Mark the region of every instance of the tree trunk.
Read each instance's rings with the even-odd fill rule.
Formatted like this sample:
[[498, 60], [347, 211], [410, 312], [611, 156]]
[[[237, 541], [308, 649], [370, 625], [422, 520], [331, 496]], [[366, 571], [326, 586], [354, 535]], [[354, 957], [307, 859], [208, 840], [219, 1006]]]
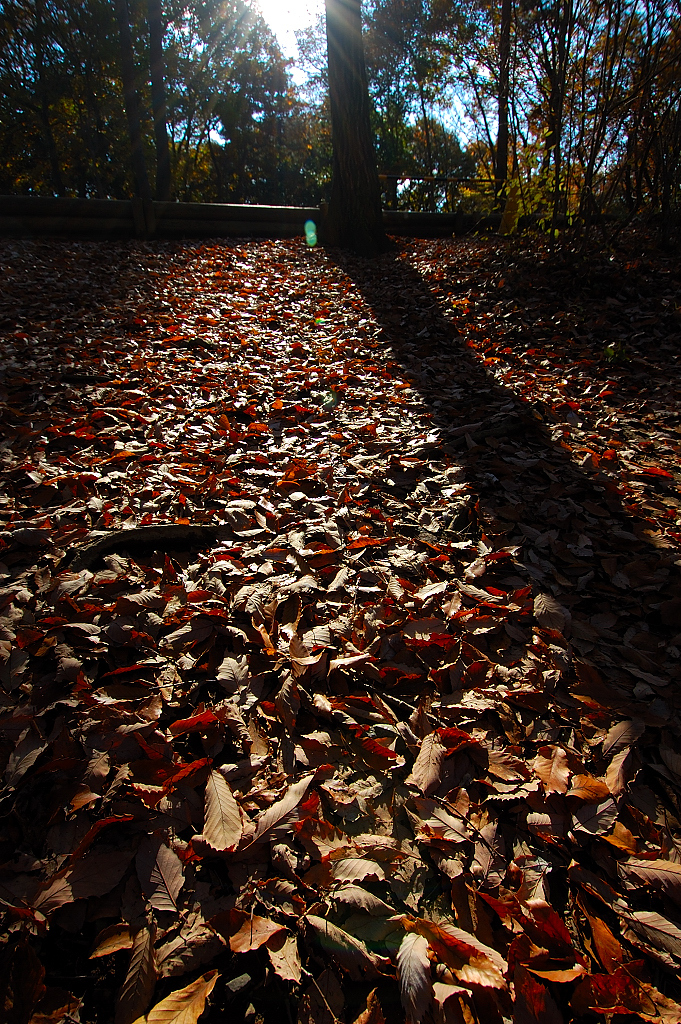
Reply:
[[[428, 119], [423, 86], [421, 81], [417, 79], [417, 85], [418, 89], [423, 120], [427, 159], [427, 175], [432, 178], [435, 173], [430, 134], [430, 129]], [[431, 180], [428, 184], [430, 212], [436, 212], [435, 205], [434, 184]]]
[[498, 127], [495, 161], [495, 191], [497, 200], [501, 200], [506, 182], [508, 170], [509, 116], [509, 85], [510, 51], [511, 0], [502, 0], [499, 53]]
[[140, 119], [138, 95], [135, 82], [134, 58], [127, 0], [115, 0], [121, 55], [121, 69], [125, 106], [131, 150], [132, 167], [135, 186], [135, 194], [145, 200], [151, 200], [151, 193], [144, 155]]
[[163, 42], [164, 28], [161, 0], [148, 0], [148, 16], [150, 36], [150, 62], [151, 92], [156, 152], [156, 200], [167, 201], [171, 199], [171, 178], [170, 155], [166, 116], [166, 100], [164, 82], [164, 62], [162, 42]]
[[326, 223], [323, 227], [323, 239], [327, 244], [345, 247], [365, 255], [373, 255], [385, 248], [379, 182], [370, 121], [370, 104], [365, 66], [362, 33], [360, 0], [326, 0], [326, 21], [333, 158], [332, 183]]

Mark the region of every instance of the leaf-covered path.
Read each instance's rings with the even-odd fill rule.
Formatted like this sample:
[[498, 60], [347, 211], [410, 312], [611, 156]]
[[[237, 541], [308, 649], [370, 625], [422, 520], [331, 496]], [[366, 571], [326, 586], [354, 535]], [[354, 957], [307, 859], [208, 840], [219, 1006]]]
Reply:
[[472, 239], [403, 244], [373, 263], [281, 242], [185, 245], [4, 242], [0, 245], [3, 432], [0, 555], [1, 756], [0, 827], [0, 1002], [13, 1024], [76, 1021], [92, 1024], [225, 1019], [360, 1024], [412, 1021], [554, 1024], [605, 1019], [677, 1023], [681, 1017], [681, 755], [679, 748], [681, 629], [678, 360], [680, 355], [679, 267], [664, 257], [589, 253]]

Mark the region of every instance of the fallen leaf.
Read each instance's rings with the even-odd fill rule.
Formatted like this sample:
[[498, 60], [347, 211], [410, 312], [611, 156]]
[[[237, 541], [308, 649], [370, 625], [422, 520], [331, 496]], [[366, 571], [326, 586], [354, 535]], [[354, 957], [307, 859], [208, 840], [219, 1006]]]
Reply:
[[131, 1024], [145, 1012], [153, 997], [157, 975], [154, 951], [155, 929], [145, 925], [137, 931], [133, 937], [130, 959], [125, 979], [117, 997], [115, 1009], [115, 1024]]
[[274, 935], [267, 941], [267, 950], [270, 961], [275, 972], [282, 980], [299, 984], [302, 976], [302, 965], [296, 936], [285, 931]]
[[566, 793], [568, 788], [568, 781], [570, 773], [566, 751], [559, 747], [542, 747], [532, 764], [533, 769], [543, 783], [547, 793]]
[[175, 991], [155, 1005], [146, 1016], [141, 1016], [132, 1024], [196, 1024], [204, 1010], [206, 1002], [218, 979], [218, 971], [211, 971], [183, 988]]
[[177, 912], [179, 895], [184, 883], [182, 863], [179, 857], [159, 838], [151, 838], [142, 842], [138, 851], [136, 860], [137, 872], [143, 891], [154, 909], [161, 911]]
[[241, 921], [237, 931], [230, 935], [229, 942], [230, 947], [233, 952], [245, 952], [259, 948], [275, 936], [285, 933], [286, 929], [281, 925], [269, 919], [256, 915], [249, 915], [242, 912], [233, 911], [236, 924]]
[[442, 765], [448, 749], [441, 743], [437, 732], [432, 732], [422, 740], [420, 749], [410, 774], [405, 781], [417, 787], [426, 796], [439, 786], [440, 780]]
[[412, 1024], [419, 1024], [429, 1009], [433, 996], [427, 939], [416, 932], [408, 932], [404, 935], [397, 954], [397, 966], [401, 1000], [408, 1020]]
[[240, 842], [243, 830], [240, 808], [232, 793], [228, 783], [218, 771], [212, 771], [206, 783], [203, 838], [214, 850], [227, 851], [235, 849]]

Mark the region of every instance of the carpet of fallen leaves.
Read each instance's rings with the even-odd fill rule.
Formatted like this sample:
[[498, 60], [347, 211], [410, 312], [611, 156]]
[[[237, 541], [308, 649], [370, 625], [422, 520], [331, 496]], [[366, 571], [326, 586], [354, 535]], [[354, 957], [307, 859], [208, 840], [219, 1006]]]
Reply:
[[1, 295], [0, 769], [0, 1015], [7, 1024], [260, 1021], [296, 1023], [567, 1024], [578, 1021], [681, 1021], [681, 755], [679, 749], [681, 654], [681, 543], [678, 262], [628, 243], [613, 251], [547, 250], [543, 243], [467, 240], [402, 243], [373, 263], [288, 242], [183, 244], [0, 242]]

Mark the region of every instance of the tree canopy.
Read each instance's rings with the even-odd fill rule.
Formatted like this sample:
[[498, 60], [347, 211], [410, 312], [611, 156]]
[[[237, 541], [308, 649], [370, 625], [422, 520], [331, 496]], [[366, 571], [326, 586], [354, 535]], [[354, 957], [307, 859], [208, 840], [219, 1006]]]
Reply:
[[[505, 4], [445, 2], [441, 0], [368, 0], [362, 11], [371, 126], [384, 206], [437, 210], [492, 208], [513, 193], [517, 208], [558, 227], [578, 217], [587, 224], [612, 213], [624, 218], [649, 209], [669, 218], [678, 209], [681, 179], [681, 22], [677, 4], [660, 0], [506, 0]], [[308, 204], [330, 198], [332, 156], [324, 21], [299, 34], [301, 83], [258, 9], [244, 0], [117, 0], [3, 0], [0, 8], [0, 192], [124, 198], [149, 188], [159, 199]], [[124, 21], [130, 29], [127, 62], [123, 35]]]

